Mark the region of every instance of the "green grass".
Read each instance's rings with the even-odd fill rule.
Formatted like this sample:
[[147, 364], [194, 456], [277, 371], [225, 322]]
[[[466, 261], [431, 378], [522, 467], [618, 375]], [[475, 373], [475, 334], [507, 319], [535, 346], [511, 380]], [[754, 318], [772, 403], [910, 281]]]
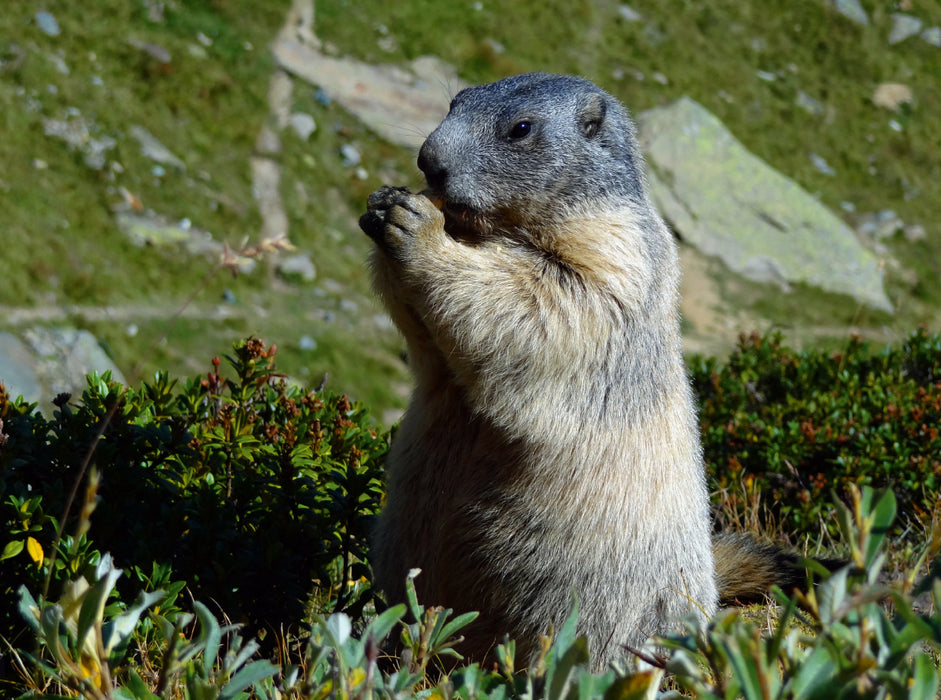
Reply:
[[[168, 220], [187, 219], [232, 246], [257, 239], [261, 221], [251, 193], [250, 159], [259, 129], [267, 121], [267, 86], [274, 66], [267, 50], [291, 3], [244, 0], [183, 1], [166, 7], [163, 22], [150, 22], [142, 4], [108, 0], [87, 4], [57, 4], [52, 10], [63, 32], [50, 38], [36, 28], [34, 2], [7, 0], [0, 20], [0, 128], [0, 200], [3, 273], [0, 307], [150, 305], [162, 313], [136, 322], [141, 332], [129, 335], [126, 320], [88, 322], [78, 315], [65, 320], [97, 331], [124, 369], [142, 368], [131, 380], [162, 368], [181, 373], [201, 368], [240, 334], [256, 333], [283, 348], [279, 364], [289, 375], [315, 380], [328, 371], [331, 386], [371, 403], [376, 413], [403, 405], [407, 376], [396, 334], [370, 320], [382, 310], [371, 294], [364, 262], [371, 246], [355, 225], [368, 194], [382, 183], [419, 185], [413, 154], [383, 142], [343, 109], [315, 101], [313, 86], [295, 82], [293, 109], [313, 114], [318, 128], [305, 144], [289, 132], [282, 133], [282, 192], [294, 244], [310, 254], [319, 274], [313, 285], [280, 283], [268, 262], [235, 280], [220, 274], [196, 297], [196, 308], [210, 310], [176, 323], [165, 344], [150, 350], [177, 308], [198, 288], [212, 264], [174, 248], [137, 248], [118, 231], [111, 209], [122, 202], [121, 187]], [[767, 320], [809, 343], [815, 339], [811, 327], [867, 326], [901, 336], [921, 321], [937, 326], [941, 296], [941, 137], [935, 118], [941, 108], [941, 51], [917, 39], [888, 46], [889, 7], [864, 2], [872, 21], [868, 28], [855, 26], [820, 0], [753, 2], [664, 0], [636, 7], [646, 20], [632, 24], [619, 17], [619, 2], [440, 3], [361, 1], [316, 4], [316, 32], [336, 53], [384, 64], [432, 53], [457, 66], [462, 78], [477, 83], [527, 69], [580, 73], [598, 82], [637, 112], [688, 94], [717, 115], [747, 147], [839, 212], [842, 201], [862, 212], [893, 208], [907, 224], [923, 224], [928, 238], [912, 245], [899, 236], [889, 242], [892, 256], [916, 276], [906, 277], [887, 264], [887, 288], [899, 311], [891, 317], [859, 307], [854, 301], [804, 288], [789, 294], [727, 276], [723, 302]], [[118, 144], [108, 155], [122, 167], [94, 172], [79, 155], [43, 133], [43, 118], [63, 119], [70, 108]], [[186, 172], [158, 176], [127, 131], [134, 123], [145, 127], [186, 163]], [[872, 105], [872, 90], [884, 80], [911, 85], [916, 103], [900, 115]], [[338, 155], [342, 144], [355, 144], [369, 177], [360, 180]], [[794, 105], [799, 90], [826, 104], [826, 113], [814, 117]], [[215, 320], [210, 312], [228, 287], [236, 297], [229, 320]], [[128, 43], [129, 39], [159, 44], [173, 56], [167, 65]], [[941, 24], [941, 6], [921, 3], [914, 10], [927, 25]], [[838, 171], [830, 178], [813, 169], [808, 153], [818, 153]], [[296, 345], [303, 334], [317, 340], [317, 350], [303, 353]], [[355, 302], [354, 314], [340, 312], [341, 299]], [[383, 35], [393, 39], [392, 52], [378, 47]], [[756, 76], [758, 70], [776, 74], [771, 83]], [[326, 310], [335, 314], [333, 323], [318, 320]], [[893, 118], [903, 125], [901, 133], [888, 127]]]

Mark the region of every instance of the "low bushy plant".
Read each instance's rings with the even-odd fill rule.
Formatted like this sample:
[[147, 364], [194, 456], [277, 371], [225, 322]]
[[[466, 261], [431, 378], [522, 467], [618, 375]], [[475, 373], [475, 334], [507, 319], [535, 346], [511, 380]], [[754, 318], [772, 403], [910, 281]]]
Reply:
[[[0, 635], [14, 638], [22, 623], [14, 612], [15, 592], [22, 583], [55, 596], [66, 582], [100, 563], [99, 551], [107, 551], [131, 574], [122, 579], [125, 595], [143, 584], [152, 589], [185, 580], [192, 594], [255, 631], [298, 624], [313, 593], [318, 608], [328, 611], [348, 609], [355, 617], [369, 600], [365, 558], [370, 521], [381, 504], [380, 470], [388, 439], [370, 424], [366, 410], [346, 397], [305, 391], [287, 383], [274, 367], [275, 350], [251, 338], [227, 358], [232, 374], [227, 376], [217, 358], [206, 377], [179, 383], [161, 373], [138, 389], [121, 387], [106, 376], [92, 376], [79, 404], [60, 395], [52, 419], [45, 418], [34, 405], [5, 399], [0, 405], [5, 441], [0, 450], [3, 526], [8, 539], [0, 566]], [[78, 493], [87, 493], [84, 509], [95, 508], [91, 529], [66, 538], [83, 519], [81, 507], [68, 507]], [[101, 478], [89, 490], [85, 473], [91, 463]], [[55, 517], [66, 511], [69, 519], [62, 523]]]
[[[849, 549], [850, 564], [804, 596], [789, 598], [778, 591], [766, 625], [731, 610], [652, 644], [614, 668], [592, 672], [587, 642], [576, 634], [577, 606], [561, 630], [541, 638], [535, 658], [517, 659], [513, 639], [498, 645], [493, 666], [461, 665], [460, 632], [474, 614], [419, 605], [410, 579], [407, 605], [372, 608], [366, 535], [383, 498], [380, 468], [389, 437], [371, 426], [365, 411], [347, 398], [293, 388], [274, 368], [274, 350], [254, 338], [237, 346], [225, 372], [219, 359], [205, 377], [178, 383], [163, 375], [135, 390], [94, 375], [80, 402], [59, 396], [52, 418], [0, 391], [0, 489], [4, 540], [0, 563], [0, 622], [8, 650], [0, 656], [0, 694], [153, 700], [250, 697], [306, 700], [382, 698], [616, 700], [692, 695], [712, 698], [935, 697], [941, 636], [941, 509], [931, 512], [937, 493], [939, 395], [941, 391], [941, 339], [919, 331], [902, 348], [874, 354], [855, 339], [842, 354], [793, 353], [774, 338], [746, 337], [728, 365], [698, 360], [693, 375], [701, 397], [706, 450], [728, 517], [756, 509], [755, 494], [786, 533], [803, 534], [824, 521]], [[906, 527], [907, 556], [896, 584], [885, 570], [885, 549], [897, 512], [925, 527]], [[848, 506], [830, 498], [832, 487], [847, 495]]]
[[795, 352], [783, 344], [780, 335], [744, 335], [727, 363], [696, 357], [692, 363], [693, 382], [699, 398], [707, 471], [726, 511], [747, 522], [769, 515], [778, 532], [819, 537], [821, 531], [837, 535], [829, 494], [834, 490], [841, 493], [851, 484], [893, 489], [899, 501], [901, 514], [900, 527], [919, 534], [924, 528], [910, 525], [928, 521], [933, 510], [941, 509], [941, 337], [920, 329], [899, 346], [876, 352], [857, 338], [851, 338], [841, 353]]
[[[670, 635], [637, 652], [645, 664], [629, 663], [593, 672], [586, 640], [577, 635], [577, 605], [557, 635], [543, 636], [533, 659], [516, 659], [511, 639], [497, 647], [494, 666], [464, 665], [447, 672], [447, 661], [460, 662], [460, 632], [475, 616], [467, 614], [451, 619], [452, 611], [419, 606], [410, 574], [407, 604], [386, 609], [355, 636], [346, 613], [315, 618], [297, 662], [251, 659], [258, 645], [243, 641], [233, 626], [221, 626], [204, 605], [194, 603], [195, 616], [181, 613], [172, 622], [151, 609], [164, 593], [143, 594], [133, 605], [105, 608], [105, 601], [119, 574], [105, 556], [90, 579], [79, 579], [55, 604], [35, 599], [22, 587], [20, 608], [40, 643], [30, 678], [33, 687], [75, 692], [91, 699], [151, 700], [217, 698], [323, 699], [428, 698], [475, 700], [625, 700], [682, 697], [678, 689], [694, 697], [753, 700], [844, 697], [931, 700], [938, 693], [939, 675], [931, 650], [941, 649], [941, 580], [927, 578], [919, 588], [929, 590], [934, 607], [931, 613], [917, 610], [907, 586], [880, 583], [885, 540], [895, 514], [894, 496], [851, 488], [851, 507], [838, 506], [853, 560], [809, 594], [791, 598], [776, 590], [780, 611], [767, 631], [760, 622], [746, 620], [737, 610], [721, 612], [707, 623], [692, 620], [684, 632]], [[159, 630], [150, 644], [159, 664], [148, 667], [123, 652], [147, 620]], [[382, 659], [383, 641], [399, 629], [401, 655]]]

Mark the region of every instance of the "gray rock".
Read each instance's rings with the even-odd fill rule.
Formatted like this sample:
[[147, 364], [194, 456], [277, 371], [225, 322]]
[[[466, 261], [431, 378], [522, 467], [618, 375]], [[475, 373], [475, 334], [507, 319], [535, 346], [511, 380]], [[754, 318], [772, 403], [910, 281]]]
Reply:
[[450, 97], [466, 85], [457, 78], [453, 68], [436, 58], [422, 57], [415, 59], [408, 69], [388, 65], [375, 66], [349, 59], [341, 59], [328, 56], [299, 41], [281, 40], [272, 45], [273, 56], [283, 69], [320, 87], [316, 98], [323, 102], [335, 101], [355, 115], [371, 129], [389, 142], [416, 149], [447, 113]]
[[316, 340], [307, 335], [305, 335], [300, 338], [298, 345], [299, 349], [306, 351], [312, 351], [316, 350], [318, 346]]
[[53, 37], [59, 36], [61, 30], [55, 17], [50, 13], [46, 11], [39, 11], [35, 13], [34, 18], [41, 31], [47, 35]]
[[927, 236], [927, 232], [924, 226], [918, 224], [915, 224], [904, 227], [904, 236], [908, 242], [913, 243], [925, 240]]
[[905, 225], [903, 221], [893, 210], [885, 209], [878, 212], [862, 214], [859, 218], [856, 229], [860, 235], [873, 240], [879, 240], [893, 236], [897, 231], [903, 229]]
[[179, 170], [185, 170], [185, 164], [163, 144], [146, 129], [137, 125], [132, 125], [127, 132], [140, 144], [142, 155], [156, 162], [173, 167]]
[[884, 291], [879, 260], [861, 244], [848, 226], [790, 179], [777, 172], [744, 148], [715, 116], [687, 97], [668, 105], [638, 115], [641, 142], [648, 155], [652, 198], [680, 236], [705, 254], [720, 258], [731, 270], [762, 281], [801, 282], [832, 292], [847, 294], [875, 308], [891, 311], [892, 307]]
[[916, 35], [921, 31], [923, 21], [913, 16], [900, 13], [891, 14], [892, 22], [893, 22], [888, 39], [889, 44], [896, 44]]
[[154, 43], [142, 41], [135, 38], [130, 38], [127, 40], [128, 44], [146, 53], [153, 58], [161, 63], [168, 64], [172, 61], [172, 56], [168, 50], [162, 46]]
[[280, 192], [281, 172], [280, 164], [274, 159], [256, 156], [249, 159], [252, 173], [252, 191], [262, 218], [261, 237], [266, 240], [274, 240], [288, 235], [289, 229], [289, 222]]
[[488, 48], [496, 55], [501, 55], [505, 53], [506, 49], [504, 45], [497, 41], [491, 38], [484, 39], [484, 41]]
[[301, 112], [291, 113], [289, 120], [291, 126], [297, 135], [305, 142], [316, 129], [316, 124], [314, 118], [309, 114]]
[[378, 328], [385, 331], [390, 331], [394, 330], [395, 326], [391, 318], [387, 314], [379, 313], [372, 316], [373, 323]]
[[812, 97], [802, 90], [799, 90], [795, 100], [795, 104], [806, 112], [815, 116], [822, 116], [826, 110], [825, 106], [819, 101]]
[[941, 47], [941, 27], [937, 26], [934, 26], [927, 29], [921, 33], [921, 39], [931, 45], [937, 47]]
[[824, 158], [813, 152], [809, 152], [809, 157], [815, 168], [820, 172], [828, 176], [832, 177], [836, 175], [836, 171]]
[[90, 169], [101, 170], [105, 165], [107, 152], [117, 145], [116, 140], [109, 135], [92, 136], [93, 131], [97, 131], [98, 127], [93, 121], [86, 121], [77, 109], [71, 108], [66, 111], [66, 119], [62, 120], [47, 118], [43, 120], [44, 134], [59, 139], [65, 142], [70, 149], [79, 151], [83, 154], [85, 163]]
[[858, 0], [831, 0], [832, 6], [841, 14], [854, 22], [863, 26], [868, 26], [869, 19], [867, 14], [860, 4]]
[[361, 155], [357, 149], [350, 144], [344, 144], [340, 149], [340, 153], [343, 160], [343, 165], [347, 167], [353, 167], [358, 165], [361, 161]]
[[10, 394], [15, 396], [21, 394], [29, 401], [51, 401], [58, 393], [69, 392], [76, 401], [87, 386], [86, 375], [93, 372], [102, 373], [109, 370], [113, 380], [124, 383], [125, 379], [120, 370], [107, 355], [92, 334], [87, 331], [70, 328], [29, 328], [20, 339], [8, 333], [0, 333], [0, 378]]
[[312, 282], [316, 277], [316, 270], [308, 255], [304, 254], [298, 254], [280, 260], [277, 264], [277, 271], [280, 276], [288, 281], [293, 281]]
[[27, 402], [38, 402], [42, 397], [42, 390], [34, 368], [34, 355], [17, 337], [5, 332], [0, 332], [0, 382], [5, 388], [8, 395], [12, 398], [22, 396]]
[[641, 14], [627, 5], [622, 5], [618, 8], [618, 12], [621, 18], [628, 22], [637, 22], [642, 20], [643, 18]]
[[[214, 240], [211, 233], [192, 225], [189, 219], [183, 219], [174, 223], [150, 211], [139, 215], [128, 211], [115, 212], [115, 218], [118, 228], [136, 245], [141, 247], [148, 246], [163, 247], [176, 245], [180, 246], [188, 253], [194, 255], [203, 255], [211, 259], [221, 259], [225, 252], [225, 244]], [[240, 272], [249, 273], [254, 269], [257, 263], [254, 259], [239, 255], [230, 250], [229, 255], [234, 256], [234, 260]]]

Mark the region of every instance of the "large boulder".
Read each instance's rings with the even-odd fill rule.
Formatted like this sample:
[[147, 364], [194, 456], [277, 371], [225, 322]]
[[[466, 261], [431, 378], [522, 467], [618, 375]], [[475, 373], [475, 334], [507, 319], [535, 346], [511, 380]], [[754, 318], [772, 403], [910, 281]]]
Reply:
[[0, 380], [11, 397], [23, 396], [29, 402], [51, 401], [58, 393], [70, 393], [76, 400], [87, 386], [85, 376], [90, 373], [110, 371], [113, 379], [125, 383], [124, 375], [107, 355], [93, 335], [87, 331], [70, 328], [33, 328], [25, 331], [20, 338], [5, 332], [0, 332]]
[[786, 285], [792, 282], [805, 283], [830, 292], [846, 294], [872, 307], [892, 312], [892, 306], [884, 291], [881, 261], [860, 243], [852, 230], [804, 189], [748, 151], [715, 116], [690, 98], [684, 98], [638, 115], [639, 137], [648, 159], [651, 194], [658, 208], [680, 237], [707, 255], [718, 257], [731, 269], [752, 280]]
[[314, 47], [295, 40], [281, 40], [272, 45], [272, 53], [281, 68], [302, 79], [319, 86], [334, 100], [356, 116], [382, 137], [390, 142], [410, 148], [417, 148], [446, 115], [451, 97], [466, 85], [455, 76], [454, 69], [438, 59], [426, 56], [417, 58], [406, 68], [388, 65], [371, 65], [351, 59], [326, 56]]

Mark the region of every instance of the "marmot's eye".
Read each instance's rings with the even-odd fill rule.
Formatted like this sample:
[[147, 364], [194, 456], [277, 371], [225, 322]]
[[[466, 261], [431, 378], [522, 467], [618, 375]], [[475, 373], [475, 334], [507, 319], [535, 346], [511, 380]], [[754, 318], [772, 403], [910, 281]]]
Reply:
[[509, 133], [509, 137], [512, 139], [519, 139], [525, 137], [531, 132], [532, 124], [530, 121], [523, 120], [513, 126]]

